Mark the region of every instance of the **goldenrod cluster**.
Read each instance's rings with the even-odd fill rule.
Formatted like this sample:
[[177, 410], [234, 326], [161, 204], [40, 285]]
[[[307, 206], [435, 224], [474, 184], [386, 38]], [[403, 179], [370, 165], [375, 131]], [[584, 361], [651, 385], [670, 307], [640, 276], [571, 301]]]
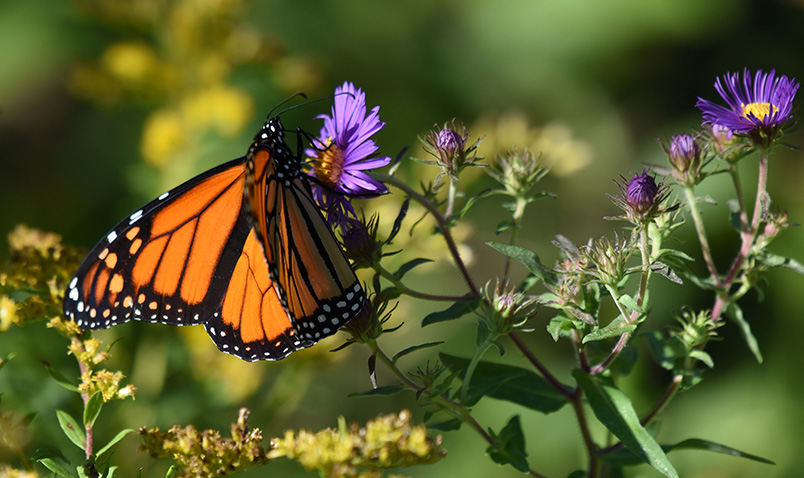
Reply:
[[328, 428], [316, 433], [303, 430], [297, 432], [288, 430], [283, 437], [272, 440], [272, 449], [269, 453], [270, 458], [285, 457], [299, 461], [307, 470], [317, 471], [324, 477], [363, 476], [381, 476], [380, 469], [432, 463], [445, 457], [446, 451], [441, 449], [441, 436], [429, 437], [425, 425], [411, 425], [411, 412], [404, 410], [399, 413], [381, 416], [366, 423], [365, 428], [353, 423], [347, 426], [344, 419], [340, 417], [338, 430]]
[[19, 224], [9, 235], [10, 255], [8, 262], [0, 273], [0, 332], [5, 332], [14, 324], [21, 326], [28, 321], [59, 316], [62, 310], [63, 293], [72, 274], [78, 266], [80, 259], [78, 252], [61, 244], [61, 237], [55, 234], [42, 232]]
[[105, 369], [95, 370], [96, 367], [111, 358], [108, 351], [100, 349], [101, 344], [99, 340], [85, 336], [83, 332], [75, 322], [69, 321], [57, 317], [50, 320], [47, 325], [59, 331], [71, 340], [69, 349], [81, 365], [82, 372], [81, 377], [81, 382], [78, 386], [78, 392], [91, 396], [97, 392], [101, 392], [104, 402], [116, 399], [134, 398], [136, 388], [132, 385], [121, 386], [121, 382], [125, 376], [120, 372], [111, 372]]
[[[270, 65], [280, 88], [295, 91], [314, 88], [315, 69], [309, 61], [290, 61], [282, 57], [281, 44], [274, 38], [268, 37], [246, 21], [249, 6], [247, 0], [179, 0], [171, 2], [156, 0], [143, 0], [135, 2], [110, 2], [103, 0], [75, 0], [81, 9], [124, 33], [127, 37], [108, 46], [97, 61], [80, 64], [72, 70], [69, 83], [73, 93], [102, 105], [116, 105], [128, 102], [136, 102], [153, 108], [145, 123], [140, 146], [143, 157], [151, 165], [160, 167], [175, 159], [188, 156], [201, 135], [212, 129], [223, 136], [238, 135], [252, 118], [254, 107], [253, 100], [247, 92], [230, 84], [235, 68], [248, 63]], [[286, 80], [294, 83], [282, 84]]]
[[174, 426], [166, 432], [162, 432], [158, 428], [150, 429], [141, 428], [139, 432], [142, 442], [140, 450], [149, 453], [156, 458], [173, 458], [178, 463], [179, 473], [175, 476], [184, 477], [194, 477], [199, 476], [210, 477], [226, 475], [269, 461], [266, 451], [260, 445], [262, 438], [262, 430], [249, 428], [246, 423], [250, 411], [241, 407], [237, 422], [231, 426], [231, 438], [222, 438], [219, 431], [213, 430], [198, 431], [192, 424], [185, 427]]
[[5, 464], [0, 464], [0, 478], [38, 478], [39, 476], [37, 472], [33, 470], [23, 470], [17, 469]]
[[473, 127], [474, 133], [484, 136], [484, 140], [478, 152], [485, 157], [494, 157], [499, 154], [506, 154], [513, 144], [533, 153], [538, 159], [540, 165], [558, 176], [565, 176], [575, 173], [589, 164], [592, 159], [592, 148], [588, 143], [573, 137], [571, 129], [563, 123], [553, 122], [541, 127], [533, 126], [525, 114], [518, 112], [509, 112], [496, 116], [488, 116], [480, 119]]

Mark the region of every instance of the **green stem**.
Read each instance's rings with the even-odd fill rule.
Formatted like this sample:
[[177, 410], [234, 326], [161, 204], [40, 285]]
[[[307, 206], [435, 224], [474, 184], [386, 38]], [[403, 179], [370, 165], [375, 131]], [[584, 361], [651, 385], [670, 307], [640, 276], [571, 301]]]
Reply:
[[538, 359], [514, 331], [508, 333], [508, 336], [519, 350], [554, 388], [560, 393], [568, 399], [572, 399], [573, 395], [573, 391], [569, 390], [556, 379], [549, 371]]
[[463, 301], [468, 301], [472, 299], [464, 296], [454, 296], [430, 294], [414, 290], [406, 286], [389, 271], [383, 267], [380, 263], [375, 263], [372, 268], [404, 293], [412, 297], [428, 300], [439, 301], [448, 301], [452, 302]]
[[447, 204], [444, 215], [450, 223], [453, 214], [455, 199], [457, 192], [457, 181], [450, 178], [448, 191]]
[[722, 285], [720, 278], [714, 263], [710, 247], [703, 222], [693, 190], [691, 186], [685, 186], [684, 190], [688, 209], [690, 210], [701, 247], [704, 260], [710, 275], [717, 285]]
[[477, 348], [465, 372], [461, 389], [461, 402], [465, 404], [468, 391], [468, 387], [472, 376], [483, 355], [493, 344], [492, 334], [490, 333]]
[[[651, 263], [649, 251], [649, 246], [647, 230], [648, 225], [644, 225], [639, 229], [640, 239], [640, 246], [642, 265], [642, 271], [640, 275], [640, 281], [636, 301], [638, 306], [642, 307], [647, 295], [647, 287], [651, 269], [650, 268]], [[633, 331], [627, 331], [622, 334], [615, 345], [607, 358], [601, 363], [589, 369], [589, 373], [594, 375], [603, 372], [619, 355], [625, 347]], [[633, 324], [638, 321], [639, 313], [636, 309], [629, 316], [625, 311], [619, 301], [619, 293], [611, 286], [606, 284], [607, 289], [611, 295], [618, 309], [628, 324]]]
[[429, 211], [436, 221], [448, 247], [455, 263], [468, 286], [474, 298], [481, 294], [473, 281], [464, 263], [459, 254], [454, 240], [450, 232], [446, 218], [441, 213], [436, 206], [431, 203], [427, 198], [414, 190], [407, 184], [393, 176], [374, 172], [370, 172], [370, 176], [387, 184], [393, 185], [424, 206]]
[[592, 438], [585, 412], [583, 405], [583, 395], [582, 390], [578, 388], [572, 397], [571, 402], [578, 422], [581, 429], [582, 436], [588, 456], [589, 464], [589, 478], [596, 478], [599, 473], [599, 464], [597, 458], [598, 451], [597, 446]]
[[752, 219], [747, 229], [743, 232], [741, 246], [740, 250], [734, 260], [731, 267], [722, 284], [724, 291], [718, 295], [712, 310], [712, 319], [717, 320], [730, 303], [735, 298], [728, 296], [728, 290], [736, 278], [749, 254], [758, 233], [760, 224], [762, 220], [762, 205], [763, 199], [767, 194], [767, 181], [769, 166], [769, 153], [768, 149], [761, 149], [760, 153], [757, 189]]

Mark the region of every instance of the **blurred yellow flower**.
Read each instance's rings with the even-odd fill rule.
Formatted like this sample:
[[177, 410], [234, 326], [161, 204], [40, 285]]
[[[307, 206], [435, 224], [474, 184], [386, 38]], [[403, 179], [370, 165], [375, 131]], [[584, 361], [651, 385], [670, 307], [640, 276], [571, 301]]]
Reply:
[[148, 117], [145, 123], [141, 145], [141, 153], [148, 164], [155, 166], [162, 166], [172, 158], [187, 142], [188, 134], [186, 126], [180, 114], [172, 110], [163, 109], [155, 112]]
[[141, 84], [152, 80], [154, 74], [159, 67], [159, 60], [155, 51], [148, 45], [142, 42], [129, 41], [116, 43], [107, 48], [103, 54], [100, 63], [101, 67], [122, 82], [126, 83]]
[[542, 166], [549, 169], [552, 175], [565, 176], [575, 173], [590, 163], [593, 157], [591, 146], [586, 142], [573, 138], [571, 128], [560, 122], [552, 122], [542, 127], [532, 126], [526, 114], [512, 110], [497, 116], [488, 115], [479, 119], [473, 127], [473, 134], [486, 137], [478, 149], [480, 155], [486, 158], [493, 158], [500, 154], [506, 153], [512, 149], [526, 149], [532, 151]]
[[185, 96], [180, 104], [180, 112], [185, 125], [190, 129], [203, 129], [211, 127], [224, 136], [233, 136], [239, 133], [245, 126], [253, 115], [254, 107], [252, 98], [244, 92], [238, 89], [221, 84], [217, 84], [196, 91]]

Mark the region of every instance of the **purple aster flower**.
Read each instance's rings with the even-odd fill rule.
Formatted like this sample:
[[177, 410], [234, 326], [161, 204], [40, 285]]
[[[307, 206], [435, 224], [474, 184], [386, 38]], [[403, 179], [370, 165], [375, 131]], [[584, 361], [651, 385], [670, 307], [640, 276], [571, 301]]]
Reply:
[[379, 118], [379, 106], [375, 106], [368, 114], [364, 92], [348, 81], [335, 90], [334, 105], [331, 110], [331, 115], [319, 115], [325, 121], [317, 139], [313, 141], [313, 148], [309, 148], [305, 152], [312, 167], [311, 175], [317, 178], [318, 184], [314, 186], [314, 196], [319, 205], [328, 210], [329, 222], [336, 222], [341, 218], [348, 216], [355, 217], [354, 210], [345, 196], [366, 196], [383, 194], [389, 191], [385, 185], [367, 175], [364, 171], [385, 166], [391, 161], [390, 157], [370, 158], [379, 148], [370, 137], [386, 125]]
[[777, 78], [774, 70], [766, 74], [759, 69], [752, 78], [747, 67], [742, 74], [728, 73], [715, 81], [715, 88], [728, 105], [722, 106], [699, 97], [696, 105], [702, 112], [704, 123], [717, 124], [739, 134], [747, 135], [756, 143], [767, 146], [783, 125], [792, 119], [792, 103], [799, 86], [795, 79], [783, 75]]

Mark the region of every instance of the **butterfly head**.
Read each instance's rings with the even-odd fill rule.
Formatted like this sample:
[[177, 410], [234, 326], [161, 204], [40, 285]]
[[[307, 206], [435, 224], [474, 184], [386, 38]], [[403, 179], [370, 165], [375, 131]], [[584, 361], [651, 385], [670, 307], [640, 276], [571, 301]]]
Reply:
[[255, 137], [255, 142], [280, 145], [284, 144], [285, 136], [285, 130], [279, 116], [269, 116]]

